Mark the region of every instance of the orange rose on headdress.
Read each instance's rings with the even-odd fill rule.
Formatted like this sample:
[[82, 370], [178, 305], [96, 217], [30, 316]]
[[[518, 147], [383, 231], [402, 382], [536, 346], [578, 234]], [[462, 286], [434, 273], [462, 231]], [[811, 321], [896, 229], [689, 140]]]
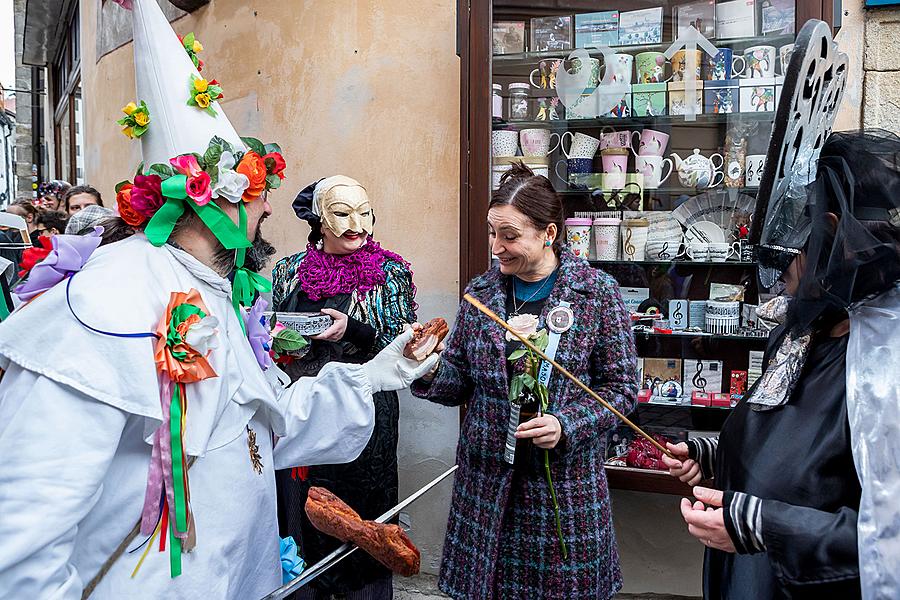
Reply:
[[146, 217], [135, 210], [131, 204], [131, 196], [133, 185], [129, 183], [126, 183], [121, 185], [117, 191], [116, 200], [119, 214], [124, 221], [129, 225], [133, 227], [137, 227], [141, 225], [146, 221]]
[[262, 158], [255, 152], [251, 150], [246, 153], [236, 168], [236, 172], [245, 175], [250, 182], [248, 188], [243, 192], [242, 199], [246, 202], [251, 202], [260, 196], [265, 189], [267, 172], [265, 164]]

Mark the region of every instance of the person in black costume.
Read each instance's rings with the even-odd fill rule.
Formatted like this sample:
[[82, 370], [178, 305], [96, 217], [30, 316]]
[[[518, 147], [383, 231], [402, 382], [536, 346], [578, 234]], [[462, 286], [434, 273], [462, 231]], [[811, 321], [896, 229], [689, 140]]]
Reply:
[[[310, 223], [311, 231], [306, 251], [280, 260], [273, 269], [273, 305], [276, 312], [321, 312], [332, 316], [334, 323], [326, 332], [314, 337], [305, 355], [282, 365], [292, 380], [316, 374], [327, 362], [365, 362], [416, 320], [415, 289], [408, 263], [398, 255], [381, 248], [371, 236], [374, 224], [374, 215], [365, 189], [352, 178], [336, 176], [323, 179], [301, 191], [293, 205], [298, 216]], [[276, 472], [281, 536], [293, 536], [306, 563], [313, 564], [341, 545], [339, 541], [319, 533], [310, 523], [303, 509], [310, 486], [322, 486], [339, 496], [365, 519], [374, 519], [398, 503], [398, 471], [397, 458], [399, 403], [396, 392], [374, 393], [375, 427], [369, 443], [360, 456], [350, 464], [295, 468]], [[355, 553], [294, 594], [297, 598], [315, 600], [330, 598], [334, 594], [344, 594], [348, 600], [379, 600], [392, 598], [392, 573], [364, 553]]]
[[900, 272], [900, 138], [885, 132], [834, 133], [822, 148], [815, 180], [808, 186], [797, 223], [782, 228], [790, 233], [779, 240], [783, 247], [802, 249], [782, 276], [787, 294], [760, 308], [760, 317], [780, 323], [771, 334], [764, 362], [767, 369], [724, 424], [719, 436], [669, 446], [679, 460], [663, 458], [672, 475], [693, 486], [711, 476], [716, 489], [694, 487], [695, 504], [684, 498], [680, 507], [690, 533], [707, 546], [704, 569], [704, 597], [714, 599], [861, 598], [858, 522], [863, 475], [855, 466], [853, 419], [848, 419], [848, 342], [852, 310], [896, 293]]

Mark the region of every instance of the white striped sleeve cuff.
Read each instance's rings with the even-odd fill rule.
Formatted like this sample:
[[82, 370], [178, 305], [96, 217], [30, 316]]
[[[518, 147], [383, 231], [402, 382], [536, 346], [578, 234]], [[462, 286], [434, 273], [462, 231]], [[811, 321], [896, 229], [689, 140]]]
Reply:
[[700, 466], [702, 475], [704, 479], [710, 479], [714, 477], [716, 456], [718, 441], [718, 437], [712, 437], [708, 438], [695, 438], [687, 441], [689, 453], [689, 457], [697, 462]]
[[752, 495], [739, 492], [726, 493], [724, 500], [725, 524], [734, 544], [737, 553], [742, 554], [764, 552], [766, 548], [762, 536], [762, 520], [763, 504], [761, 499]]

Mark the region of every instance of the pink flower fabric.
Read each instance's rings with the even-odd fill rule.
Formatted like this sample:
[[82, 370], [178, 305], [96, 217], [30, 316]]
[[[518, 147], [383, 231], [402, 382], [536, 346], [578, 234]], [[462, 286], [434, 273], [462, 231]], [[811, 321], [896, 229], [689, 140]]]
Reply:
[[183, 155], [170, 159], [171, 166], [179, 173], [186, 175], [189, 179], [197, 176], [203, 172], [200, 168], [199, 164], [195, 156], [191, 155]]
[[161, 178], [157, 175], [136, 175], [131, 193], [131, 205], [133, 209], [148, 219], [152, 218], [158, 209], [163, 205], [164, 201], [161, 190]]
[[193, 199], [198, 206], [205, 206], [211, 199], [212, 195], [211, 186], [211, 178], [207, 172], [202, 171], [197, 175], [192, 177], [188, 177], [187, 181], [186, 190], [189, 197]]

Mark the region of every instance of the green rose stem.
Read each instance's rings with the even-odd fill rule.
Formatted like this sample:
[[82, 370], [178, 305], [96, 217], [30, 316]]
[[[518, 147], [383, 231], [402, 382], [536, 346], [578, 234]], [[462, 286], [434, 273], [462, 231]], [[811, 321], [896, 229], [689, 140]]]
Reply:
[[[507, 360], [514, 362], [524, 358], [525, 363], [523, 372], [514, 376], [511, 381], [509, 398], [512, 402], [518, 400], [526, 388], [538, 398], [541, 409], [540, 413], [544, 415], [549, 405], [549, 393], [548, 388], [538, 380], [540, 359], [530, 347], [516, 349]], [[562, 532], [559, 507], [551, 475], [549, 455], [549, 449], [543, 449], [544, 469], [553, 505], [556, 530], [562, 554], [563, 560], [567, 559], [567, 547]], [[547, 348], [549, 337], [545, 329], [529, 336], [533, 341], [534, 346], [542, 352]]]

